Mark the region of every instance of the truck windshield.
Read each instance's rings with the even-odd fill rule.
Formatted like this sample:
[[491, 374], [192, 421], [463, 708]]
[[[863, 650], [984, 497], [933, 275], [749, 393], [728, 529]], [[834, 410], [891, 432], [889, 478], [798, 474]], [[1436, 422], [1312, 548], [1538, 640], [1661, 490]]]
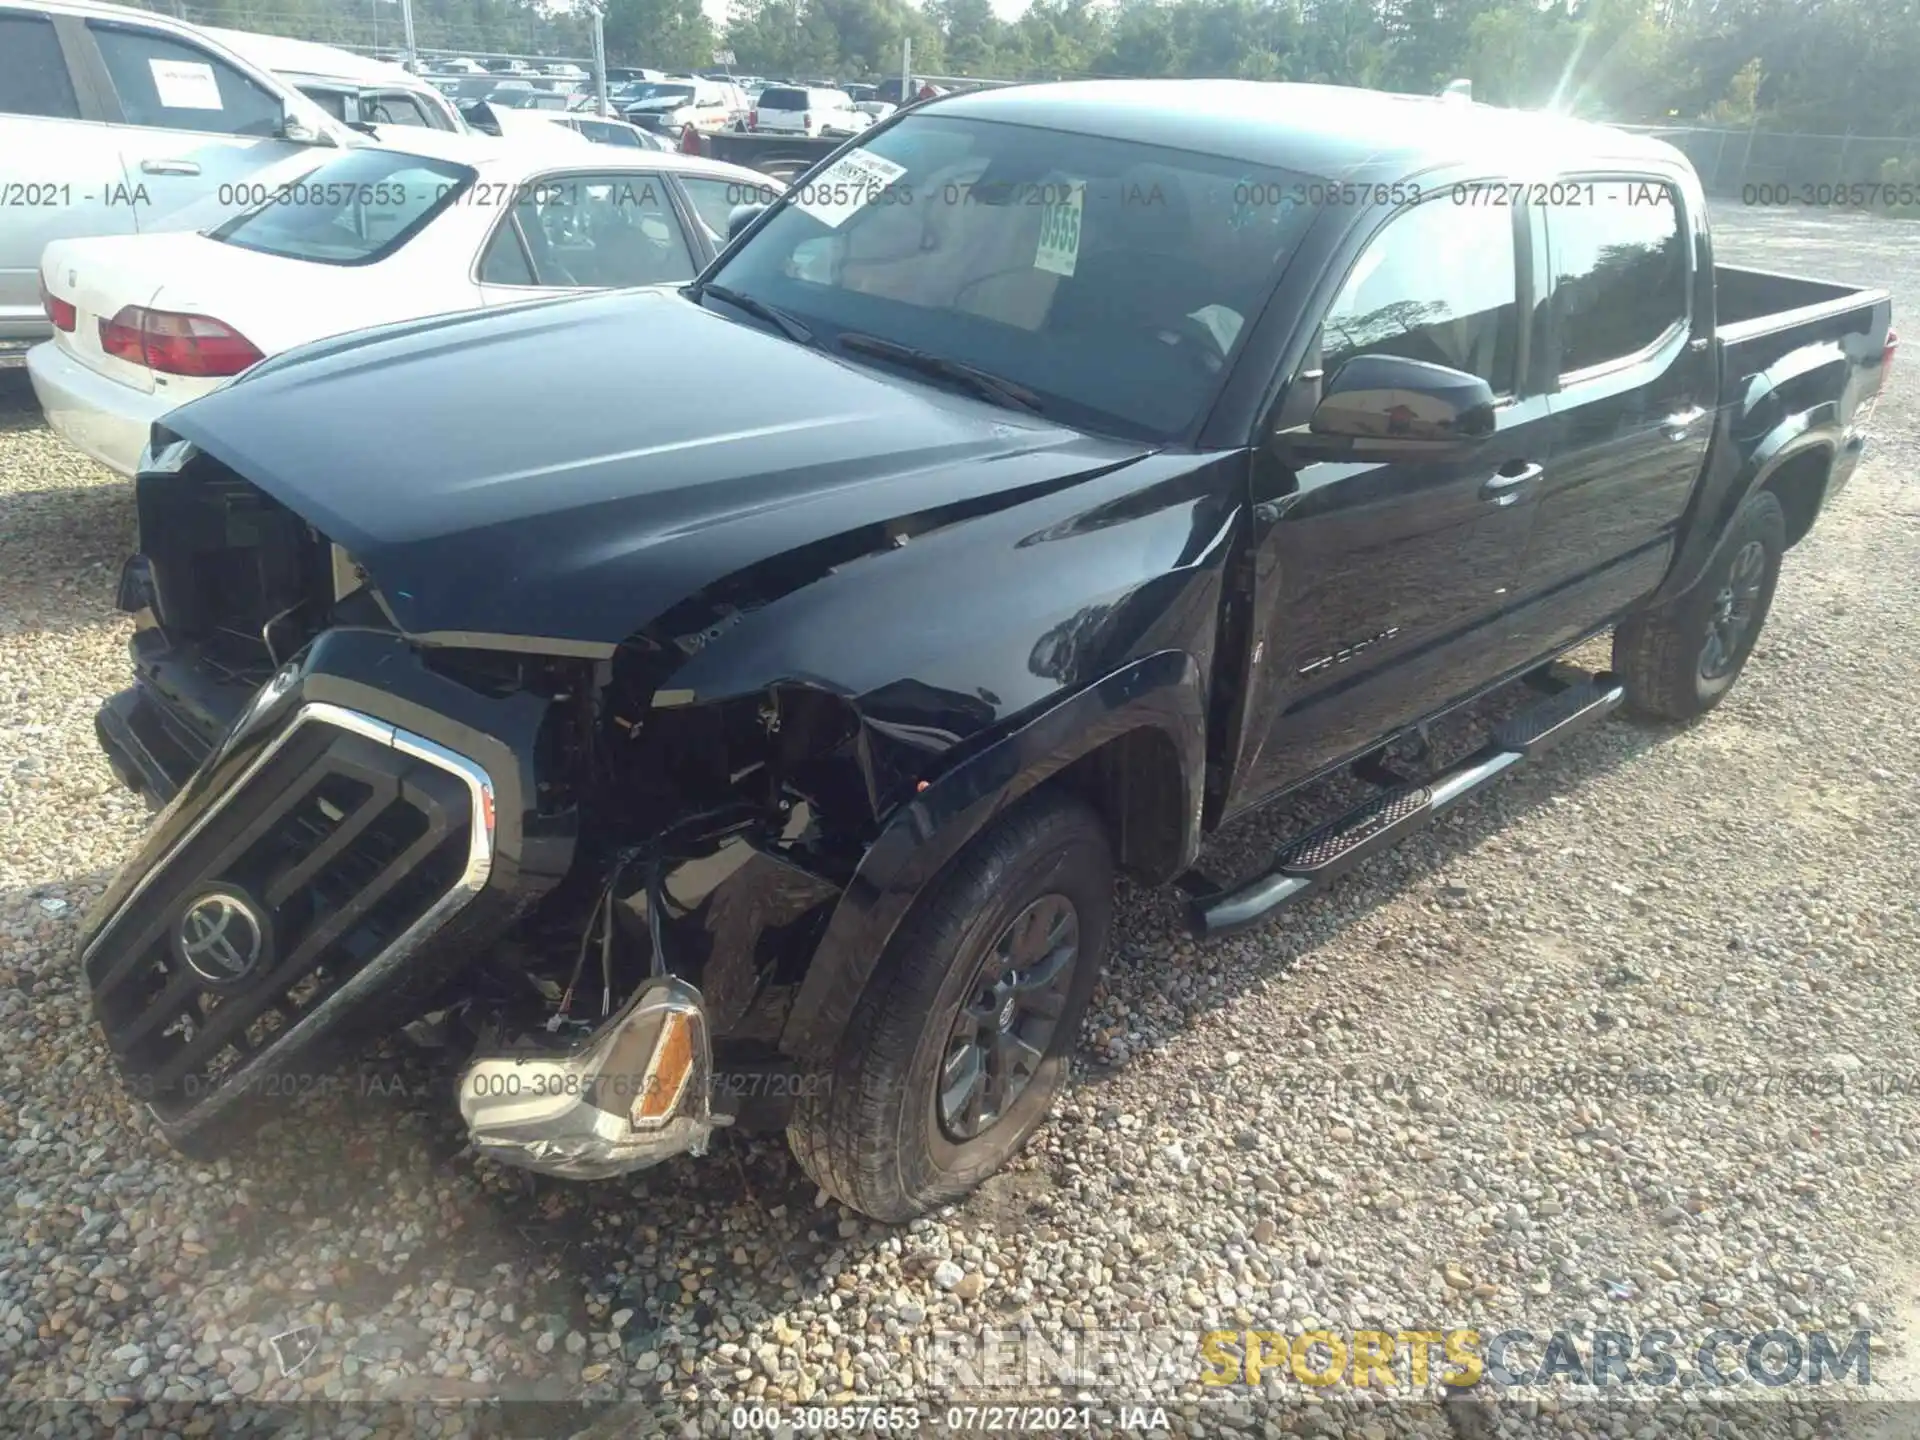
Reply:
[[373, 263], [398, 250], [458, 196], [476, 176], [471, 168], [436, 159], [372, 147], [352, 150], [326, 162], [297, 179], [274, 187], [233, 186], [255, 204], [208, 233], [211, 239], [262, 253], [321, 263], [348, 265]]
[[1168, 440], [1187, 431], [1209, 404], [1283, 262], [1311, 222], [1314, 183], [1303, 176], [1228, 159], [1098, 137], [927, 113], [909, 118], [799, 183], [751, 240], [710, 277], [717, 286], [787, 312], [834, 349], [842, 332], [862, 337], [846, 353], [886, 369], [873, 337], [974, 368], [1029, 391], [1055, 419], [1109, 432]]

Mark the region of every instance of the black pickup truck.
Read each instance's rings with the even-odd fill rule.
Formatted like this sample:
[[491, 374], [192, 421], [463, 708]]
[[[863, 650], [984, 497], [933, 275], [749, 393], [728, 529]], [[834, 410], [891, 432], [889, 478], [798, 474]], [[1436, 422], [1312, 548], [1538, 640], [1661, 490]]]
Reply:
[[[965, 1193], [1028, 1139], [1058, 1094], [1109, 937], [1116, 871], [1186, 887], [1199, 933], [1249, 926], [1615, 706], [1686, 721], [1720, 701], [1754, 646], [1783, 560], [1854, 470], [1895, 346], [1886, 294], [1716, 265], [1698, 179], [1674, 149], [1606, 128], [1443, 101], [1307, 86], [1128, 81], [1027, 87], [940, 100], [876, 126], [764, 211], [736, 211], [730, 248], [685, 290], [617, 293], [408, 324], [322, 342], [266, 362], [158, 424], [136, 485], [141, 547], [121, 576], [136, 682], [101, 709], [100, 739], [126, 781], [170, 803], [87, 922], [81, 956], [98, 1021], [126, 1082], [183, 1149], [223, 1144], [377, 1032], [460, 1045], [457, 1103], [477, 1153], [566, 1177], [601, 1178], [704, 1146], [716, 1124], [785, 1126], [805, 1170], [857, 1210], [896, 1220]], [[1380, 785], [1375, 799], [1235, 878], [1196, 873], [1203, 836], [1237, 814], [1348, 766]], [[1434, 717], [1514, 680], [1541, 692], [1470, 755], [1409, 760]], [[1611, 629], [1613, 672], [1578, 676], [1559, 657]]]

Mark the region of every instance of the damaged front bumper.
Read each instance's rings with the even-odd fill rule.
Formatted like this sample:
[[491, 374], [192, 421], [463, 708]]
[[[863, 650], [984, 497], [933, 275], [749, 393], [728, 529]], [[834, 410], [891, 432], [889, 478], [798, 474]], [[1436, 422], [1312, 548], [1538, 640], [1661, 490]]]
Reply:
[[703, 1154], [714, 1126], [726, 1122], [710, 1108], [712, 1063], [708, 1022], [698, 990], [677, 978], [662, 975], [641, 988], [626, 1008], [571, 1051], [552, 1053], [509, 1052], [479, 1057], [463, 1072], [459, 1105], [476, 1149], [500, 1161], [558, 1177], [582, 1180], [606, 1178], [649, 1166], [680, 1153]]

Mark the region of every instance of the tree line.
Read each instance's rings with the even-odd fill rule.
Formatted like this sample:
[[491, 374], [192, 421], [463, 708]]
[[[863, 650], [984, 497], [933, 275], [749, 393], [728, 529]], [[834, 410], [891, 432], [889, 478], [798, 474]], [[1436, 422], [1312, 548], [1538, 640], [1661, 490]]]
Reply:
[[[697, 0], [609, 0], [605, 29], [612, 63], [708, 69], [724, 49], [740, 72], [787, 78], [845, 80], [899, 72], [903, 40], [911, 39], [917, 72], [1008, 79], [1175, 76], [1330, 82], [1430, 94], [1457, 77], [1471, 78], [1476, 100], [1525, 107], [1553, 105], [1590, 117], [1620, 121], [1721, 123], [1836, 134], [1920, 135], [1920, 20], [1912, 0], [1103, 0], [1034, 0], [1016, 20], [1002, 21], [984, 0], [733, 0], [727, 23], [715, 28]], [[422, 46], [578, 56], [590, 49], [584, 15], [534, 0], [415, 0], [416, 37]], [[150, 7], [209, 23], [353, 44], [399, 44], [398, 6], [391, 0], [148, 0]]]

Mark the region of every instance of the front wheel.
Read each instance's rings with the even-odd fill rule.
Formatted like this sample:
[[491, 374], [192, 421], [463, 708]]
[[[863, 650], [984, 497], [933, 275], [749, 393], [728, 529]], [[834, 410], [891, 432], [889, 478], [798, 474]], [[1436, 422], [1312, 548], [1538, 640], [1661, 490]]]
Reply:
[[1778, 580], [1786, 537], [1785, 515], [1775, 494], [1761, 490], [1745, 499], [1702, 578], [1687, 592], [1663, 606], [1626, 618], [1615, 630], [1612, 668], [1623, 678], [1628, 706], [1641, 715], [1667, 720], [1690, 720], [1715, 707], [1737, 680], [1765, 622]]
[[891, 1223], [907, 1220], [966, 1194], [1013, 1156], [1041, 1125], [1063, 1085], [1080, 1021], [1104, 956], [1112, 912], [1114, 873], [1106, 832], [1097, 813], [1073, 796], [1041, 794], [1001, 819], [962, 850], [902, 924], [869, 983], [822, 1085], [797, 1100], [788, 1140], [802, 1166], [821, 1187], [857, 1211]]

